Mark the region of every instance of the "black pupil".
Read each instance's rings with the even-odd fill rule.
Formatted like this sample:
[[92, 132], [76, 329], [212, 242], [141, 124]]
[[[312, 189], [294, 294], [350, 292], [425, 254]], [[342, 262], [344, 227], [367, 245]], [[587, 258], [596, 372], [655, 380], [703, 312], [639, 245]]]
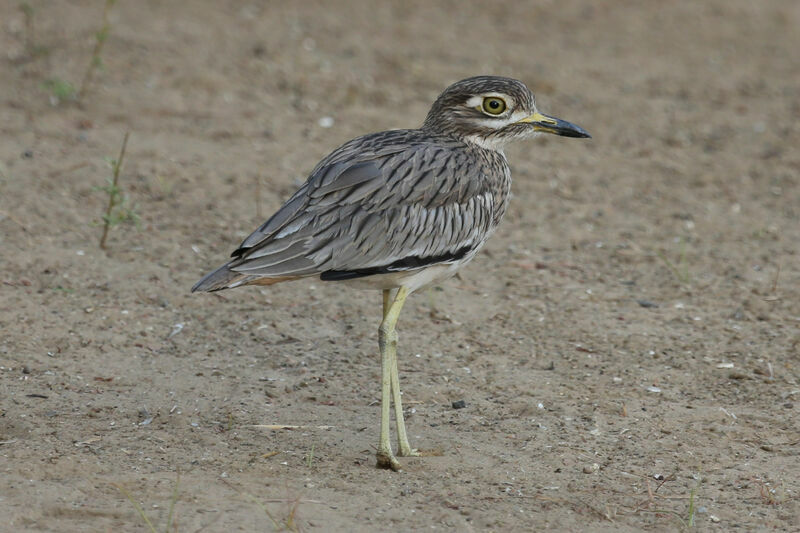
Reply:
[[495, 109], [499, 108], [500, 106], [499, 102], [496, 100], [491, 100], [489, 103], [490, 108]]

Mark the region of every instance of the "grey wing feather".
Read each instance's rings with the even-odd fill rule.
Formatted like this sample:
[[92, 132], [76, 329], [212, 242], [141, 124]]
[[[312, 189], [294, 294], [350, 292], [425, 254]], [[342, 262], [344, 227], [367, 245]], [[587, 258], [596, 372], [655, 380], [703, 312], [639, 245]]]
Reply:
[[[369, 136], [353, 140], [334, 152], [319, 164], [308, 180], [284, 205], [281, 209], [247, 238], [233, 254], [234, 259], [227, 265], [231, 271], [266, 277], [315, 275], [328, 271], [357, 271], [392, 265], [402, 270], [403, 261], [409, 259], [440, 258], [480, 247], [501, 217], [508, 191], [508, 170], [503, 157], [481, 153], [477, 155], [463, 144], [454, 147], [428, 142], [409, 143], [407, 137], [413, 130], [381, 133], [401, 137], [395, 142], [378, 143]], [[501, 177], [497, 176], [497, 164], [502, 168]]]

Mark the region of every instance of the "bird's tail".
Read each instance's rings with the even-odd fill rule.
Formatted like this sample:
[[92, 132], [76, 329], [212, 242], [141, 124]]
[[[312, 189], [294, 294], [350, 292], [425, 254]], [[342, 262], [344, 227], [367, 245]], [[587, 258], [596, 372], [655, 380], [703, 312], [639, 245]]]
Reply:
[[191, 292], [210, 292], [235, 287], [246, 283], [251, 276], [237, 272], [231, 270], [228, 265], [224, 265], [206, 275], [192, 287]]
[[236, 272], [230, 269], [228, 263], [211, 272], [205, 276], [192, 287], [191, 292], [211, 292], [246, 285], [271, 285], [276, 283], [298, 279], [305, 276], [280, 276], [272, 277]]

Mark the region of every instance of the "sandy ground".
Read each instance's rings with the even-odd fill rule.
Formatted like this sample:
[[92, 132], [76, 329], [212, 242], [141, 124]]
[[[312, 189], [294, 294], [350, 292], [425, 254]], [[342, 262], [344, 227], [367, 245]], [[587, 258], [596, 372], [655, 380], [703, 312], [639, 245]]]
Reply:
[[[162, 532], [174, 499], [174, 531], [676, 531], [800, 530], [800, 178], [800, 3], [790, 0], [487, 2], [118, 2], [99, 70], [81, 102], [58, 101], [47, 79], [81, 83], [102, 18], [102, 1], [31, 1], [31, 26], [15, 1], [0, 7], [0, 531], [149, 531], [125, 491]], [[404, 459], [401, 474], [373, 468], [379, 418], [378, 295], [315, 281], [192, 296], [188, 289], [286, 199], [323, 155], [357, 134], [420, 124], [435, 96], [451, 82], [480, 73], [521, 78], [536, 91], [540, 109], [586, 127], [595, 139], [542, 138], [507, 150], [515, 178], [512, 207], [496, 236], [460, 277], [411, 297], [400, 322], [400, 365], [411, 440], [426, 456]], [[111, 229], [107, 253], [98, 248], [107, 179], [126, 130], [132, 131], [120, 182], [141, 225], [121, 224]]]

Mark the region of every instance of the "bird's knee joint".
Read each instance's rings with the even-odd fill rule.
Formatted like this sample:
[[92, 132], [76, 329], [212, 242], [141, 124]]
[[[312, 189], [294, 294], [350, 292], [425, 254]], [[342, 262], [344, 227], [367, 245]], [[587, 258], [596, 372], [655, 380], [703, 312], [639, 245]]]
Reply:
[[381, 345], [392, 344], [396, 344], [398, 339], [397, 331], [392, 328], [391, 329], [382, 323], [378, 330], [379, 336], [379, 342]]

